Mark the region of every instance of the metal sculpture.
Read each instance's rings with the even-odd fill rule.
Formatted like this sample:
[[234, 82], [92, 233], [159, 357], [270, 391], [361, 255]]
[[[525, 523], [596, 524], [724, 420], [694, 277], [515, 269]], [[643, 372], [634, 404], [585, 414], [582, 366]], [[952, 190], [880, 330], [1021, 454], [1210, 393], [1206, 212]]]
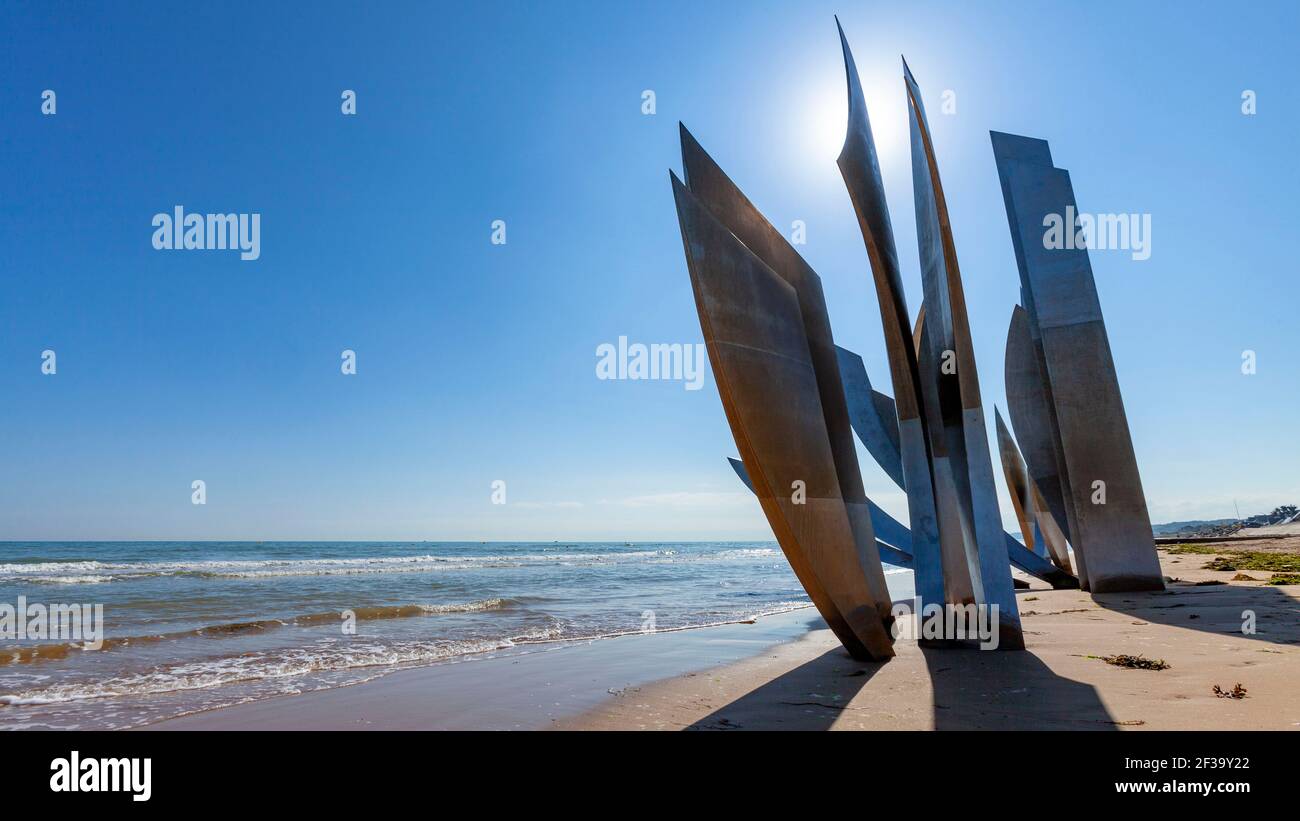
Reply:
[[1086, 563], [1074, 537], [1074, 507], [1065, 503], [1071, 496], [1050, 388], [1042, 374], [1038, 348], [1033, 341], [1027, 311], [1018, 305], [1014, 308], [1009, 328], [1005, 356], [1005, 386], [1010, 418], [1025, 461], [1030, 478], [1052, 516], [1054, 525], [1076, 548], [1075, 557], [1078, 567], [1080, 583], [1086, 589]]
[[1045, 390], [1056, 416], [1058, 442], [1068, 483], [1067, 510], [1074, 509], [1069, 534], [1084, 577], [1092, 593], [1164, 589], [1163, 576], [1155, 550], [1147, 507], [1085, 241], [1055, 246], [1044, 239], [1043, 226], [1078, 211], [1068, 171], [1054, 167], [1046, 141], [991, 131], [991, 136], [1022, 285], [1022, 295]]
[[1057, 525], [1029, 474], [1026, 464], [1000, 413], [995, 409], [995, 419], [1000, 452], [1005, 477], [1026, 546], [1040, 556], [1049, 556], [1056, 566], [1068, 573], [1073, 573], [1064, 535]]
[[839, 486], [868, 584], [881, 608], [881, 617], [887, 624], [891, 618], [890, 599], [879, 558], [874, 548], [874, 537], [840, 377], [831, 327], [819, 276], [710, 157], [684, 126], [679, 127], [686, 185], [703, 204], [753, 254], [794, 289], [812, 363]]
[[1046, 547], [1032, 514], [1034, 506], [1029, 483], [1027, 470], [1010, 434], [1006, 429], [1000, 414], [995, 408], [996, 429], [1006, 485], [1010, 494], [1023, 541], [1027, 548], [1041, 556], [1046, 556]]
[[894, 401], [889, 397], [873, 389], [862, 358], [852, 351], [836, 346], [837, 357], [851, 425], [866, 449], [898, 487], [906, 489], [900, 440], [898, 419]]
[[[1162, 587], [1137, 469], [1086, 251], [1052, 255], [1034, 234], [1045, 213], [1075, 204], [1067, 173], [1053, 167], [1046, 142], [993, 133], [994, 148], [1026, 306], [1013, 313], [1006, 355], [1008, 409], [1023, 451], [995, 411], [1001, 464], [1026, 544], [1003, 532], [964, 289], [936, 154], [919, 87], [905, 61], [903, 67], [911, 140], [914, 201], [924, 300], [914, 325], [907, 307], [893, 233], [862, 87], [844, 32], [839, 28], [848, 89], [848, 129], [837, 161], [858, 220], [874, 282], [895, 399], [873, 389], [860, 356], [835, 346], [820, 278], [683, 127], [681, 137], [685, 183], [670, 175], [696, 304], [720, 397], [742, 459], [730, 461], [738, 476], [755, 493], [784, 553], [813, 602], [849, 652], [862, 659], [891, 657], [891, 609], [881, 561], [913, 569], [920, 604], [983, 605], [996, 612], [1001, 649], [1022, 649], [1024, 641], [1010, 570], [1013, 565], [1058, 587], [1090, 586], [1094, 592]], [[867, 498], [853, 439], [854, 431], [892, 480], [907, 493], [909, 528]], [[1101, 484], [1104, 504], [1085, 507], [1086, 493]]]
[[[868, 503], [872, 525], [877, 535], [875, 544], [882, 562], [901, 567], [911, 569], [912, 564], [910, 532], [905, 527], [873, 502]], [[736, 474], [750, 491], [754, 493], [754, 486], [742, 461], [728, 456], [728, 461]]]
[[938, 372], [921, 375], [922, 379], [937, 385], [943, 428], [931, 434], [932, 443], [946, 437], [950, 452], [950, 463], [964, 525], [967, 557], [978, 560], [983, 603], [998, 606], [1002, 646], [1023, 648], [1023, 638], [1002, 530], [963, 287], [942, 184], [919, 88], [905, 60], [903, 66], [907, 91], [913, 162], [913, 184], [918, 240], [927, 311], [923, 336], [932, 353], [943, 352]]
[[[901, 474], [901, 464], [897, 451], [890, 448], [889, 443], [896, 440], [897, 434], [893, 399], [870, 388], [870, 381], [861, 358], [856, 353], [837, 346], [850, 417], [853, 421], [854, 428], [868, 451], [891, 478]], [[1011, 565], [1050, 584], [1056, 589], [1074, 589], [1079, 587], [1079, 583], [1070, 570], [1068, 556], [1063, 564], [1054, 558], [1050, 561], [1034, 553], [1004, 531], [1003, 536]], [[899, 543], [882, 536], [880, 524], [873, 509], [873, 523], [879, 537], [893, 544]], [[1059, 536], [1059, 543], [1064, 551], [1064, 536]], [[899, 487], [905, 489], [901, 480], [895, 479]], [[1052, 528], [1052, 533], [1059, 534], [1059, 530]]]
[[[862, 659], [886, 659], [893, 655], [892, 642], [881, 613], [888, 612], [889, 600], [880, 602], [871, 587], [842, 495], [797, 292], [739, 240], [675, 175], [671, 175], [683, 243], [707, 350], [730, 427], [765, 514], [791, 566], [821, 614], [851, 654]], [[785, 388], [784, 401], [772, 403], [769, 389], [773, 381]]]
[[[873, 502], [869, 502], [872, 523], [878, 536], [876, 546], [883, 562], [908, 569], [913, 569], [913, 559], [911, 551], [911, 535], [907, 528]], [[1010, 535], [1004, 533], [1010, 564], [1020, 570], [1050, 584], [1056, 589], [1075, 589], [1079, 586], [1076, 578], [1071, 574], [1032, 552]], [[728, 461], [742, 482], [753, 492], [754, 488], [741, 461], [728, 456]]]
[[948, 600], [944, 588], [956, 580], [945, 577], [926, 428], [920, 403], [918, 366], [909, 331], [911, 327], [884, 190], [860, 80], [842, 27], [839, 31], [846, 68], [848, 91], [848, 133], [837, 163], [847, 186], [867, 249], [876, 289], [896, 400], [900, 455], [907, 494], [913, 546], [915, 589], [921, 601], [939, 603]]

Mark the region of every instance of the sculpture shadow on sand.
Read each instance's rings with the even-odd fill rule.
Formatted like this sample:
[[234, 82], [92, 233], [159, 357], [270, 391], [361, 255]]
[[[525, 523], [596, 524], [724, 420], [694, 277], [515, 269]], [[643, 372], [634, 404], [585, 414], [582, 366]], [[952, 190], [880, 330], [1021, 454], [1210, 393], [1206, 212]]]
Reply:
[[[1179, 627], [1211, 634], [1237, 636], [1278, 645], [1300, 645], [1300, 602], [1280, 586], [1254, 586], [1219, 584], [1202, 585], [1173, 584], [1168, 590], [1161, 592], [1093, 594], [1092, 600], [1102, 608], [1148, 622]], [[1253, 614], [1253, 633], [1243, 629], [1249, 614]]]
[[[919, 649], [932, 690], [929, 727], [936, 729], [990, 729], [999, 730], [1076, 729], [1115, 730], [1118, 726], [1093, 686], [1057, 675], [1031, 651], [1008, 654], [977, 650]], [[903, 665], [916, 662], [909, 647], [890, 663], [855, 661], [840, 647], [829, 650], [746, 693], [691, 724], [687, 730], [733, 730], [928, 729], [925, 715], [907, 714], [891, 693], [898, 685], [888, 680]]]

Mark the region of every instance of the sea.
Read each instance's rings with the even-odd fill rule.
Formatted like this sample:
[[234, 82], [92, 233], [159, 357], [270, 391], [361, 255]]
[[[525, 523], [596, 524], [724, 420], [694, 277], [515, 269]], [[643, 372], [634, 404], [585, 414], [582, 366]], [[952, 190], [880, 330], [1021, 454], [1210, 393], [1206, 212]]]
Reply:
[[[685, 630], [746, 621], [811, 605], [775, 542], [148, 542], [0, 542], [0, 729], [120, 729], [249, 701], [359, 683], [397, 670], [649, 632]], [[20, 640], [2, 621], [22, 603], [26, 609], [79, 605], [89, 614], [102, 605], [102, 647], [32, 636]], [[885, 566], [895, 599], [911, 594], [911, 571]]]

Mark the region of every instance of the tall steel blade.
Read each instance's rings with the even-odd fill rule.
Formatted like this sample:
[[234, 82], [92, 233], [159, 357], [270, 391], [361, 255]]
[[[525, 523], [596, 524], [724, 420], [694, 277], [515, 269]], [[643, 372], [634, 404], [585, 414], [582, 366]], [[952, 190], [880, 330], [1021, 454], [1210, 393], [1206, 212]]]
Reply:
[[[769, 523], [790, 564], [820, 612], [850, 653], [860, 658], [885, 659], [893, 655], [891, 638], [880, 616], [881, 607], [866, 580], [836, 471], [814, 368], [795, 290], [742, 244], [674, 175], [672, 181], [685, 252], [703, 333], [722, 402], [737, 445]], [[773, 401], [773, 384], [783, 386], [781, 401]]]
[[913, 158], [913, 183], [918, 239], [926, 297], [926, 337], [935, 352], [950, 353], [955, 361], [955, 375], [942, 366], [934, 376], [939, 382], [941, 408], [959, 499], [977, 550], [983, 602], [998, 607], [1001, 648], [1016, 649], [1024, 647], [1018, 608], [1009, 570], [1007, 547], [1003, 536], [964, 293], [947, 207], [928, 122], [917, 83], [904, 60]]
[[[876, 539], [876, 546], [883, 562], [901, 567], [912, 569], [912, 564], [910, 532], [900, 523], [873, 502], [869, 502], [870, 512], [873, 526], [880, 537]], [[754, 486], [742, 461], [728, 456], [728, 462], [742, 482], [751, 492], [755, 492]]]
[[916, 593], [924, 605], [945, 602], [944, 577], [931, 463], [917, 379], [917, 360], [909, 332], [910, 324], [889, 215], [860, 80], [843, 29], [839, 29], [845, 63], [848, 92], [848, 125], [845, 143], [837, 162], [852, 200], [864, 240], [876, 288], [897, 407], [900, 455], [907, 493], [912, 538]]
[[[1041, 347], [1044, 372], [1059, 426], [1059, 441], [1071, 494], [1065, 502], [1075, 510], [1070, 535], [1090, 590], [1094, 593], [1162, 589], [1165, 583], [1156, 552], [1146, 503], [1104, 321], [1086, 248], [1075, 242], [1059, 245], [1049, 242], [1043, 227], [1078, 212], [1068, 172], [1051, 166], [1043, 141], [997, 133], [992, 136], [1027, 307], [1032, 306], [1031, 332]], [[1062, 226], [1073, 235], [1075, 224]]]
[[1009, 415], [1031, 479], [1053, 519], [1053, 526], [1065, 535], [1074, 546], [1081, 584], [1086, 586], [1086, 559], [1074, 538], [1074, 507], [1065, 501], [1071, 497], [1049, 385], [1040, 365], [1038, 346], [1032, 338], [1029, 315], [1026, 309], [1016, 305], [1012, 312], [1005, 355], [1005, 384]]
[[762, 214], [699, 144], [684, 126], [679, 127], [686, 185], [702, 204], [758, 258], [794, 289], [813, 365], [836, 473], [867, 581], [882, 608], [881, 619], [887, 624], [892, 620], [889, 595], [875, 541], [836, 356], [834, 342], [820, 277]]

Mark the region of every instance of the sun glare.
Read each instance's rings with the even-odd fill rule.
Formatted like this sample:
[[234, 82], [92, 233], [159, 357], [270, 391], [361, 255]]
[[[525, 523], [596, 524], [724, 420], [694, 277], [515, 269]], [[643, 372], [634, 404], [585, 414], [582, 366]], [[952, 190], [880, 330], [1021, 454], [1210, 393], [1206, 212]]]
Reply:
[[[841, 73], [836, 84], [825, 83], [814, 93], [810, 93], [800, 120], [794, 127], [803, 129], [805, 145], [818, 163], [829, 157], [832, 162], [838, 157], [843, 147], [847, 125], [847, 93]], [[906, 147], [907, 117], [901, 76], [897, 81], [898, 88], [891, 92], [878, 84], [866, 85], [864, 80], [864, 94], [879, 161], [884, 167], [899, 159], [896, 153]]]

